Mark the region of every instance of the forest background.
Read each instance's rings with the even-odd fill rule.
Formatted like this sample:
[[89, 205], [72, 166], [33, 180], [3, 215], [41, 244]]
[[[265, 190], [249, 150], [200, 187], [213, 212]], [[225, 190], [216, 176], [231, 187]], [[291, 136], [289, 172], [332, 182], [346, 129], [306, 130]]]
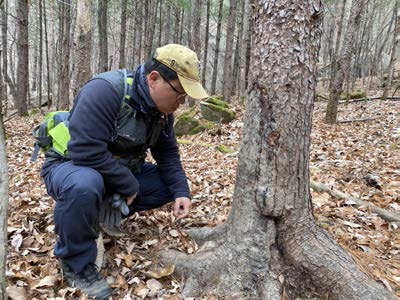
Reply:
[[[202, 64], [202, 82], [211, 95], [218, 94], [233, 106], [238, 118], [229, 125], [223, 125], [214, 132], [201, 134], [197, 139], [212, 145], [217, 144], [215, 132], [234, 132], [232, 136], [222, 141], [233, 149], [238, 147], [241, 125], [240, 118], [251, 72], [249, 68], [252, 48], [252, 1], [244, 0], [182, 0], [108, 1], [104, 0], [60, 1], [2, 0], [1, 5], [1, 64], [0, 85], [2, 122], [6, 121], [9, 136], [8, 147], [26, 158], [29, 154], [31, 140], [19, 140], [19, 131], [27, 133], [40, 120], [41, 112], [49, 110], [70, 109], [74, 97], [83, 83], [96, 73], [119, 68], [132, 69], [146, 59], [156, 47], [169, 43], [184, 44], [195, 50]], [[328, 161], [325, 170], [316, 162], [314, 175], [318, 180], [331, 184], [335, 183], [352, 195], [365, 200], [373, 200], [376, 205], [393, 212], [399, 211], [399, 176], [395, 153], [397, 142], [392, 142], [398, 133], [395, 119], [374, 120], [375, 112], [398, 115], [399, 106], [391, 102], [367, 104], [362, 101], [385, 98], [395, 100], [400, 82], [400, 68], [396, 61], [398, 56], [399, 28], [398, 0], [364, 0], [359, 22], [354, 27], [351, 49], [346, 42], [346, 34], [356, 18], [352, 13], [353, 0], [324, 1], [325, 12], [318, 69], [318, 90], [315, 114], [316, 133], [314, 161]], [[320, 220], [343, 246], [355, 252], [370, 275], [400, 296], [399, 249], [398, 227], [378, 217], [364, 219], [349, 208], [352, 200], [332, 203], [327, 197], [314, 194]], [[29, 293], [50, 295], [60, 280], [50, 269], [55, 265], [42, 261], [41, 253], [51, 252], [51, 244], [45, 239], [51, 231], [51, 220], [46, 220], [46, 225], [39, 230], [26, 219], [21, 231], [15, 222], [19, 215], [14, 215], [9, 221], [10, 254], [10, 280], [18, 293], [26, 292], [26, 282], [32, 288]], [[217, 174], [207, 174], [201, 179], [195, 174], [203, 172], [205, 161], [200, 158], [196, 167], [191, 168], [192, 160], [184, 158], [197, 200], [203, 199], [208, 191], [217, 189], [215, 201], [207, 208], [201, 207], [185, 225], [214, 225], [224, 221], [234, 181], [234, 173], [219, 188], [211, 184]], [[346, 176], [340, 161], [324, 156], [323, 151], [332, 151], [334, 157], [346, 148], [346, 138], [324, 123], [344, 123], [348, 119], [365, 119], [365, 125], [355, 126], [350, 122], [344, 130], [356, 140], [361, 129], [364, 149], [353, 158], [361, 162], [362, 176], [355, 179], [352, 174]], [[31, 200], [45, 200], [35, 212], [36, 217], [49, 209], [50, 198], [46, 200], [39, 178], [30, 180], [29, 168], [20, 163], [23, 157], [11, 155], [9, 150], [10, 168], [25, 172], [24, 176], [13, 173], [10, 196], [14, 203], [22, 203], [28, 210], [34, 203], [15, 194], [26, 184], [35, 191], [29, 195]], [[183, 149], [183, 157], [215, 157], [215, 164], [223, 159], [227, 161], [226, 168], [235, 168], [235, 157], [221, 158], [220, 154], [211, 154], [200, 145], [190, 145]], [[152, 291], [144, 279], [152, 276], [144, 273], [140, 276], [115, 274], [119, 287], [138, 282], [133, 293], [139, 295], [145, 290]], [[327, 103], [334, 95], [335, 81], [338, 77], [342, 80], [336, 106], [342, 101], [348, 101], [349, 105], [339, 110], [341, 121], [327, 117]], [[384, 169], [376, 184], [387, 187], [381, 194], [377, 191], [362, 193], [368, 182], [360, 183], [377, 164]], [[384, 142], [391, 147], [384, 159], [366, 167], [366, 158], [374, 152], [382, 153]], [[21, 247], [39, 249], [36, 257], [18, 262], [17, 257]], [[144, 231], [145, 241], [133, 241], [146, 251], [154, 245], [154, 233]], [[135, 266], [138, 270], [150, 269], [154, 261], [147, 256], [133, 257], [141, 263]], [[163, 286], [173, 295], [180, 291], [179, 280], [175, 278]], [[116, 253], [117, 265], [123, 263], [130, 268], [133, 258]], [[20, 129], [15, 130], [16, 115], [23, 116], [31, 115]], [[167, 227], [166, 215], [156, 215], [158, 227]], [[189, 240], [181, 248], [189, 253], [195, 250], [195, 246]], [[172, 229], [166, 235], [173, 239], [186, 237]], [[34, 264], [41, 265], [40, 271], [27, 267]], [[376, 137], [378, 142], [374, 144], [369, 139], [369, 135]], [[149, 223], [139, 216], [138, 225]], [[212, 213], [210, 218], [204, 218], [204, 211]], [[34, 240], [27, 239], [29, 232], [34, 234]], [[379, 240], [379, 245], [371, 244], [371, 239]], [[324, 177], [327, 170], [331, 172], [331, 178]], [[367, 241], [352, 243], [357, 238]], [[230, 172], [222, 167], [221, 173]], [[43, 282], [39, 278], [47, 278], [48, 282]], [[370, 262], [378, 257], [381, 261]], [[30, 276], [22, 274], [29, 270]]]

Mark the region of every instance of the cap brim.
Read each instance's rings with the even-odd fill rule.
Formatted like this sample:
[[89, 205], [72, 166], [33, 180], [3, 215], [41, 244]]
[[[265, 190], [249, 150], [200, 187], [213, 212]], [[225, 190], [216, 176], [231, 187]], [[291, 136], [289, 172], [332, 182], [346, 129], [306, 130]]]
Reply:
[[191, 97], [195, 99], [201, 99], [209, 97], [207, 93], [199, 82], [191, 80], [177, 74], [180, 82], [183, 88], [187, 94]]

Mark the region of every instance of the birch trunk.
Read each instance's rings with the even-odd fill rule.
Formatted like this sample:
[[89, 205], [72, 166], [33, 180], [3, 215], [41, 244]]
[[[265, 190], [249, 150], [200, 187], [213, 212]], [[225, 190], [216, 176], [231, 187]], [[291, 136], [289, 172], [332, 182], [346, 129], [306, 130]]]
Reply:
[[232, 208], [225, 224], [212, 228], [191, 229], [190, 234], [201, 246], [196, 254], [188, 255], [175, 251], [163, 252], [164, 260], [175, 264], [176, 273], [186, 279], [183, 297], [217, 296], [228, 299], [284, 299], [307, 298], [311, 291], [318, 291], [324, 299], [396, 299], [391, 293], [359, 271], [355, 262], [329, 235], [324, 229], [317, 225], [313, 217], [309, 181], [310, 134], [312, 126], [312, 113], [316, 82], [316, 68], [321, 30], [322, 6], [321, 1], [307, 0], [290, 1], [283, 5], [272, 1], [260, 0], [255, 3], [254, 45], [251, 64], [252, 76], [244, 120], [243, 137], [239, 154], [238, 171]]

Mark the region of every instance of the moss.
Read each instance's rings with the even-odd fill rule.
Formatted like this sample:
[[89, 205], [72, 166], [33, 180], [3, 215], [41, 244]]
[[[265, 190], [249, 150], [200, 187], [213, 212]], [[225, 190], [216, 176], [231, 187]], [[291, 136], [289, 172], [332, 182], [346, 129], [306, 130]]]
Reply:
[[33, 109], [29, 110], [28, 115], [31, 116], [41, 113], [40, 109], [36, 108], [31, 108]]
[[218, 96], [210, 96], [210, 97], [206, 99], [206, 102], [211, 104], [225, 108], [227, 108], [229, 107], [228, 103], [227, 103], [224, 101]]
[[192, 116], [196, 107], [194, 105], [191, 109], [185, 112], [184, 112], [177, 117], [178, 120], [182, 118], [188, 117]]
[[196, 145], [208, 147], [212, 147], [212, 145], [207, 143], [198, 142], [194, 142], [190, 140], [181, 139], [177, 139], [177, 141], [179, 144], [186, 145]]
[[202, 103], [201, 108], [202, 116], [206, 119], [213, 122], [217, 122], [227, 123], [234, 119], [235, 115], [232, 111], [226, 108], [216, 105], [209, 103]]
[[199, 126], [199, 121], [192, 117], [185, 115], [186, 116], [181, 116], [175, 124], [174, 127], [174, 131], [177, 136], [188, 134], [195, 128]]
[[363, 91], [359, 90], [353, 90], [355, 91], [350, 91], [348, 95], [344, 92], [341, 95], [341, 99], [354, 99], [365, 98], [366, 96], [366, 95]]
[[232, 153], [236, 151], [234, 150], [233, 150], [223, 145], [220, 145], [216, 147], [218, 151], [222, 152], [223, 153]]

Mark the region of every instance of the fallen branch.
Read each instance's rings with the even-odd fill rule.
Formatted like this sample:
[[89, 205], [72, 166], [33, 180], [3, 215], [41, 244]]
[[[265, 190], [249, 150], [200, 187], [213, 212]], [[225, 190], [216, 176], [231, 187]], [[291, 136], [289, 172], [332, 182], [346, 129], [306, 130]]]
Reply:
[[219, 152], [227, 154], [232, 154], [238, 152], [223, 145], [219, 145], [217, 146], [207, 143], [191, 141], [192, 140], [177, 139], [178, 144], [189, 145], [195, 145], [202, 146], [206, 147], [213, 148], [217, 149]]
[[[382, 99], [382, 97], [378, 96], [380, 97], [373, 97], [359, 98], [353, 99], [346, 101], [348, 100], [343, 100], [339, 101], [339, 104], [352, 103], [367, 101]], [[387, 97], [386, 100], [396, 100], [394, 101], [400, 100], [400, 97]]]
[[16, 115], [17, 115], [18, 111], [17, 111], [13, 113], [5, 120], [4, 119], [4, 123], [5, 123], [10, 120]]
[[317, 191], [321, 191], [328, 192], [331, 196], [344, 199], [350, 201], [354, 202], [356, 206], [360, 206], [369, 208], [372, 212], [377, 214], [383, 219], [389, 222], [400, 222], [400, 216], [396, 214], [386, 210], [378, 207], [368, 202], [360, 200], [351, 196], [347, 195], [340, 191], [333, 188], [333, 187], [317, 182], [310, 180], [310, 186], [313, 190]]
[[337, 123], [345, 123], [360, 122], [368, 121], [377, 119], [380, 117], [372, 117], [370, 118], [361, 118], [357, 119], [345, 120], [338, 121]]

